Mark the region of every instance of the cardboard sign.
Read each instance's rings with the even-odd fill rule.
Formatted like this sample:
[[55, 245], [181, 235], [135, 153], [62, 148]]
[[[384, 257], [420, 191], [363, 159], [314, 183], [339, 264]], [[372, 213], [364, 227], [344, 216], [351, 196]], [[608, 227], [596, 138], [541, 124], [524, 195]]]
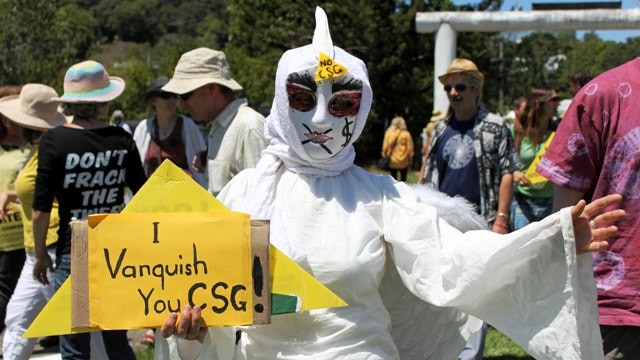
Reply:
[[[246, 224], [249, 215], [231, 212], [174, 164], [166, 159], [120, 214], [100, 215], [91, 218], [91, 233], [101, 231], [97, 245], [89, 243], [88, 221], [72, 221], [72, 277], [63, 284], [23, 335], [26, 338], [94, 331], [103, 328], [142, 328], [159, 326], [167, 317], [167, 313], [152, 321], [148, 317], [155, 312], [162, 313], [163, 306], [175, 308], [181, 291], [187, 293], [185, 302], [189, 300], [189, 289], [193, 289], [192, 298], [196, 305], [207, 304], [207, 310], [213, 319], [204, 318], [208, 326], [214, 326], [223, 316], [212, 310], [214, 305], [218, 311], [225, 306], [224, 322], [246, 322], [244, 311], [235, 309], [232, 299], [232, 285], [246, 286], [246, 291], [237, 286], [235, 294], [236, 307], [241, 308], [240, 300], [246, 301], [247, 314], [252, 310], [253, 324], [264, 324], [270, 321], [270, 315], [323, 308], [347, 306], [345, 302], [276, 248], [269, 244], [269, 221], [251, 220], [250, 241], [246, 241]], [[236, 264], [213, 239], [223, 235], [225, 223], [216, 223], [216, 218], [243, 223], [230, 226], [239, 231], [226, 234], [239, 238], [224, 243], [240, 243], [250, 248], [230, 251], [243, 259]], [[207, 262], [207, 274], [203, 275], [200, 267], [197, 276], [193, 273], [189, 276], [167, 275], [176, 268], [186, 272], [186, 264], [194, 264], [194, 243], [197, 250], [197, 260]], [[171, 265], [170, 271], [150, 273], [144, 265]], [[160, 295], [162, 285], [167, 289], [174, 280], [180, 280], [175, 293]], [[143, 314], [135, 321], [129, 321], [128, 307], [138, 307], [134, 314]], [[222, 264], [231, 267], [214, 276], [211, 269]], [[220, 280], [220, 276], [229, 276], [227, 286], [218, 285], [212, 294], [212, 289]], [[102, 287], [93, 283], [95, 276], [100, 276], [109, 285]], [[90, 268], [89, 261], [97, 261], [98, 275]], [[200, 249], [211, 251], [224, 251], [205, 255]], [[165, 242], [173, 244], [157, 251], [155, 247], [165, 246]], [[140, 308], [135, 302], [149, 306]], [[95, 287], [100, 295], [92, 294]], [[157, 228], [148, 224], [158, 222]], [[172, 232], [165, 232], [169, 224]], [[144, 270], [145, 277], [137, 276]], [[134, 255], [133, 248], [141, 252]], [[130, 300], [122, 302], [120, 297]], [[123, 255], [123, 245], [127, 250]]]
[[[88, 277], [72, 277], [73, 303], [72, 327], [97, 327], [101, 329], [123, 329], [160, 326], [171, 312], [180, 312], [185, 304], [201, 306], [204, 322], [209, 326], [244, 325], [270, 322], [268, 263], [268, 257], [253, 256], [248, 215], [234, 212], [218, 213], [175, 213], [98, 215], [88, 217], [88, 246], [84, 250], [82, 238], [74, 237], [74, 256], [87, 252]], [[86, 221], [74, 226], [74, 234], [80, 235]], [[256, 244], [266, 256], [268, 243], [264, 241]], [[80, 262], [75, 262], [79, 269], [73, 269], [73, 274], [82, 274]], [[262, 301], [254, 304], [254, 295], [260, 293]]]
[[5, 216], [0, 222], [0, 251], [13, 251], [24, 247], [22, 214], [20, 205], [15, 203], [9, 203], [5, 210], [6, 210]]

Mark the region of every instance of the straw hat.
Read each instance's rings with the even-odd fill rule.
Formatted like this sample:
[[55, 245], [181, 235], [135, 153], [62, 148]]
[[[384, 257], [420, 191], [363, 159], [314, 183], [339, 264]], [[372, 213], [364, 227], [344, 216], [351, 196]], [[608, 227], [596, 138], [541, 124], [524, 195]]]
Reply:
[[64, 80], [64, 94], [60, 97], [54, 100], [69, 103], [86, 103], [109, 102], [121, 95], [125, 88], [125, 81], [121, 78], [109, 75], [103, 65], [95, 61], [89, 60], [71, 66], [66, 72]]
[[455, 58], [447, 69], [446, 73], [438, 77], [439, 81], [444, 84], [447, 77], [452, 74], [459, 73], [463, 73], [471, 76], [476, 79], [482, 84], [484, 83], [484, 76], [478, 69], [475, 63], [470, 60], [461, 58]]
[[430, 122], [437, 122], [443, 120], [445, 117], [446, 119], [446, 113], [445, 113], [438, 109], [434, 109], [432, 112], [432, 115], [430, 119]]
[[184, 53], [180, 58], [177, 64], [172, 79], [161, 89], [167, 92], [178, 94], [186, 94], [205, 85], [212, 83], [223, 85], [235, 91], [242, 90], [242, 86], [233, 79], [232, 79], [229, 65], [223, 52], [203, 47]]
[[43, 131], [67, 123], [65, 116], [57, 110], [59, 103], [53, 99], [59, 97], [54, 89], [48, 86], [41, 84], [25, 84], [19, 95], [10, 96], [0, 99], [0, 112], [11, 121], [21, 126], [32, 129]]

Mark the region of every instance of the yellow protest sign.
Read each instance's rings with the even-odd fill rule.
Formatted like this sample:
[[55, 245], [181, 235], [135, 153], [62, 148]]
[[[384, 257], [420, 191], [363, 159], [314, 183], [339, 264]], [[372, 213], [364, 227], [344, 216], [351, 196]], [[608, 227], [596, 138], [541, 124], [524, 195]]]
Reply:
[[524, 175], [530, 180], [532, 185], [539, 184], [548, 181], [548, 179], [538, 173], [536, 169], [542, 158], [546, 152], [556, 132], [552, 132], [546, 141], [536, 155], [534, 159], [530, 165], [527, 169]]
[[[93, 231], [100, 232], [101, 241], [117, 243], [147, 242], [145, 254], [135, 254], [128, 246], [126, 252], [118, 246], [95, 247], [92, 241], [88, 241], [86, 256], [74, 254], [74, 264], [97, 255], [98, 268], [102, 267], [103, 275], [97, 275], [90, 268], [86, 281], [89, 295], [94, 291], [103, 293], [95, 296], [105, 296], [105, 292], [111, 292], [121, 296], [129, 281], [141, 285], [139, 293], [136, 287], [134, 295], [127, 298], [149, 306], [141, 314], [161, 313], [165, 305], [173, 310], [177, 305], [176, 298], [186, 288], [191, 289], [194, 285], [186, 281], [182, 289], [174, 293], [161, 296], [158, 290], [164, 284], [167, 289], [169, 280], [178, 279], [178, 275], [167, 276], [174, 271], [175, 266], [185, 272], [186, 264], [194, 264], [194, 239], [220, 231], [220, 223], [214, 225], [216, 219], [229, 219], [242, 222], [244, 228], [248, 215], [231, 212], [175, 165], [167, 160], [154, 173], [120, 214], [98, 215], [92, 218]], [[273, 246], [269, 246], [268, 256], [270, 260], [264, 262], [270, 269], [269, 281], [249, 283], [231, 277], [227, 286], [219, 285], [212, 291], [219, 278], [206, 279], [199, 274], [190, 276], [189, 280], [198, 282], [191, 295], [195, 304], [201, 305], [206, 302], [207, 309], [214, 313], [213, 306], [219, 311], [228, 300], [225, 311], [242, 312], [235, 309], [231, 301], [233, 285], [246, 284], [246, 293], [237, 286], [235, 295], [236, 307], [241, 308], [240, 300], [245, 301], [247, 310], [253, 305], [254, 316], [257, 311], [259, 286], [268, 286], [272, 293], [272, 314], [331, 307], [347, 306], [345, 302], [309, 274], [297, 264]], [[133, 301], [115, 304], [106, 304], [109, 308], [98, 310], [93, 303], [87, 305], [86, 323], [95, 327], [71, 325], [72, 314], [76, 315], [78, 309], [72, 310], [72, 302], [78, 304], [78, 296], [74, 296], [70, 284], [70, 278], [63, 285], [30, 326], [23, 337], [36, 337], [83, 332], [96, 330], [96, 326], [113, 326], [117, 328], [140, 328], [157, 326], [145, 321], [129, 322], [123, 315], [123, 309], [132, 305]], [[158, 241], [164, 245], [165, 239], [176, 242], [171, 250], [155, 251], [151, 235], [148, 222], [154, 219], [158, 222]], [[234, 261], [222, 259], [225, 255], [215, 257], [215, 261], [232, 268], [233, 275], [226, 273], [222, 276], [246, 277], [247, 269], [254, 271], [256, 258], [247, 257], [253, 264], [240, 272]], [[124, 283], [95, 290], [93, 276], [107, 276], [109, 281]], [[216, 246], [197, 242], [197, 259], [209, 263], [215, 254], [201, 254], [200, 246]], [[158, 264], [171, 265], [170, 271], [148, 274], [147, 263], [152, 270]], [[275, 313], [273, 309], [282, 298], [295, 299], [294, 308], [290, 309], [288, 302]], [[251, 237], [265, 230], [268, 237], [268, 226], [258, 229], [252, 220], [251, 225]], [[173, 233], [165, 233], [164, 229], [170, 222], [174, 228]], [[245, 321], [236, 314], [226, 313], [235, 321]], [[253, 292], [253, 301], [239, 296]], [[135, 269], [137, 276], [144, 270], [145, 278], [132, 276]], [[82, 271], [71, 274], [77, 280]], [[216, 322], [211, 322], [205, 317], [206, 324], [213, 326]], [[108, 316], [112, 316], [116, 323], [112, 323]], [[126, 218], [129, 225], [122, 224]], [[161, 318], [166, 319], [166, 313]]]
[[319, 59], [315, 77], [315, 81], [320, 81], [332, 78], [335, 78], [347, 73], [348, 69], [334, 60], [324, 53], [320, 51], [319, 55]]
[[79, 333], [96, 331], [100, 330], [87, 327], [71, 327], [71, 281], [65, 281], [48, 302], [43, 310], [42, 310], [23, 335], [23, 338], [29, 338], [42, 337], [52, 335]]
[[181, 169], [172, 163], [171, 161], [165, 160], [156, 170], [134, 196], [122, 211], [121, 213], [126, 213], [133, 212], [138, 213], [181, 212], [215, 212], [219, 211], [228, 212], [228, 209], [205, 189], [199, 185]]
[[5, 214], [2, 220], [0, 220], [0, 251], [13, 251], [24, 247], [23, 232], [23, 225], [21, 213], [21, 205], [14, 203], [9, 203], [5, 209]]
[[253, 317], [250, 233], [250, 220], [247, 214], [229, 212], [217, 214], [193, 212], [189, 213], [171, 213], [115, 214], [104, 217], [89, 216], [89, 289], [91, 325], [103, 329], [123, 329], [139, 327], [159, 327], [171, 312], [180, 312], [184, 304], [200, 305], [205, 323], [209, 326], [244, 325], [253, 324]]

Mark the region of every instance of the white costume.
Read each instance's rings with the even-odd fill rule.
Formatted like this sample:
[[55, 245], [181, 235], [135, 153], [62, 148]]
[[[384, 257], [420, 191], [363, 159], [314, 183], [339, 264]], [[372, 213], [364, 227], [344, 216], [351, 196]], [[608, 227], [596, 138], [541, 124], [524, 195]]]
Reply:
[[[270, 143], [256, 168], [240, 172], [218, 196], [230, 209], [248, 212], [256, 219], [266, 218], [271, 220], [271, 241], [345, 301], [350, 306], [272, 316], [272, 324], [245, 328], [236, 347], [232, 328], [211, 328], [203, 344], [172, 338], [170, 347], [162, 338], [156, 344], [156, 359], [177, 358], [230, 359], [448, 359], [458, 354], [464, 345], [464, 338], [478, 326], [478, 320], [463, 313], [481, 318], [509, 336], [538, 359], [603, 359], [590, 255], [576, 257], [570, 210], [566, 209], [515, 233], [501, 235], [486, 231], [468, 231], [464, 234], [449, 223], [464, 231], [480, 223], [463, 207], [456, 212], [459, 203], [441, 194], [427, 193], [421, 195], [432, 205], [421, 200], [413, 189], [386, 176], [369, 173], [353, 164], [355, 153], [352, 145], [364, 128], [372, 97], [365, 66], [361, 61], [327, 42], [328, 29], [323, 11], [316, 11], [317, 25], [314, 44], [285, 52], [277, 67], [275, 100], [265, 130]], [[317, 81], [317, 107], [310, 115], [292, 108], [300, 86], [292, 84], [318, 65], [318, 48], [349, 70], [345, 80], [360, 80], [361, 101], [357, 112], [330, 121], [325, 109], [341, 91], [328, 98], [345, 78]], [[342, 125], [346, 143], [336, 154], [334, 141], [341, 132], [331, 130]], [[300, 118], [308, 131], [297, 128]], [[333, 155], [322, 159], [322, 150]], [[318, 140], [312, 145], [304, 136]]]

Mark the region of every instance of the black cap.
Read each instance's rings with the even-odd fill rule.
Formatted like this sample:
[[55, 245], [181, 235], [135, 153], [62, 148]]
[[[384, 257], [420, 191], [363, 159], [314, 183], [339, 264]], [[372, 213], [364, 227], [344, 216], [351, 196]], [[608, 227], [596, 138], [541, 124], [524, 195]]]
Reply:
[[151, 81], [150, 85], [144, 93], [143, 98], [145, 102], [149, 100], [152, 96], [165, 92], [161, 88], [168, 83], [170, 79], [166, 76], [161, 76]]

